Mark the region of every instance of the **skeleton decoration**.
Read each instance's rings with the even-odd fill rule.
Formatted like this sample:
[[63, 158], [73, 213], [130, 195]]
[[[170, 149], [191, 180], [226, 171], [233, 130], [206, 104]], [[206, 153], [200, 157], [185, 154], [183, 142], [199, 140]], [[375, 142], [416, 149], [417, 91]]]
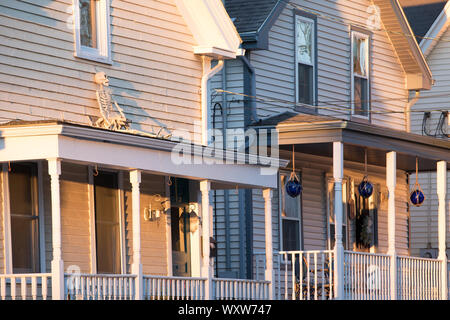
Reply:
[[101, 117], [91, 124], [97, 127], [114, 130], [129, 130], [131, 120], [127, 120], [122, 110], [119, 106], [116, 101], [113, 100], [110, 89], [108, 88], [109, 84], [109, 80], [104, 72], [98, 72], [95, 74], [94, 81], [99, 85], [99, 89], [96, 91], [97, 99], [100, 111]]

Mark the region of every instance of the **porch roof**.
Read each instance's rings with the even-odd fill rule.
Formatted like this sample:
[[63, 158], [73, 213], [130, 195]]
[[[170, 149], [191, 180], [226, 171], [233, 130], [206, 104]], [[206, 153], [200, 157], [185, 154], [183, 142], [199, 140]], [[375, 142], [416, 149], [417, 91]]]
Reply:
[[[242, 188], [277, 188], [277, 177], [276, 173], [278, 166], [285, 166], [288, 161], [271, 158], [245, 154], [229, 150], [223, 150], [223, 157], [215, 154], [211, 148], [199, 145], [183, 143], [165, 139], [155, 138], [124, 132], [114, 131], [58, 121], [14, 121], [0, 126], [0, 162], [15, 161], [26, 161], [57, 158], [65, 161], [85, 164], [105, 166], [125, 170], [136, 169], [155, 174], [186, 178], [194, 180], [210, 180], [213, 189]], [[189, 161], [181, 162], [182, 157], [174, 159], [174, 148], [182, 151]], [[269, 165], [276, 168], [270, 171]]]
[[396, 151], [398, 155], [397, 167], [410, 172], [415, 170], [415, 157], [419, 157], [419, 171], [436, 170], [436, 161], [445, 161], [450, 162], [450, 141], [420, 135], [366, 123], [362, 123], [321, 115], [286, 112], [273, 117], [269, 118], [253, 125], [254, 128], [277, 128], [280, 149], [291, 150], [291, 145], [303, 145], [295, 151], [330, 157], [332, 156], [332, 142], [340, 141], [346, 144], [344, 156], [346, 160], [364, 162], [364, 149], [368, 148], [368, 161], [373, 164], [383, 166], [385, 165], [385, 151]]

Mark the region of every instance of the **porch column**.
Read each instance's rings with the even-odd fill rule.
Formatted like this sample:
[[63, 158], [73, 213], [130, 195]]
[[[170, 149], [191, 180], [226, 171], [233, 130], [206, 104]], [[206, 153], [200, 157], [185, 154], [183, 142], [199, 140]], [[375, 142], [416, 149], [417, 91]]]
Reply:
[[140, 170], [131, 170], [130, 173], [130, 181], [132, 188], [132, 222], [133, 236], [132, 240], [133, 244], [133, 254], [132, 273], [137, 276], [135, 286], [135, 300], [142, 300], [144, 292], [143, 291], [143, 273], [141, 259], [141, 241], [140, 210], [140, 194], [141, 172]]
[[212, 259], [210, 259], [210, 227], [211, 229], [210, 213], [209, 206], [210, 208], [209, 198], [210, 186], [210, 181], [204, 180], [200, 182], [200, 187], [202, 203], [201, 204], [202, 212], [201, 216], [202, 226], [202, 249], [203, 255], [202, 259], [201, 274], [202, 277], [207, 279], [205, 286], [205, 300], [209, 300], [213, 299], [212, 285], [213, 271]]
[[342, 190], [342, 185], [344, 166], [344, 160], [343, 156], [344, 152], [344, 146], [342, 142], [333, 142], [333, 167], [334, 189], [334, 202], [335, 224], [335, 246], [334, 250], [335, 260], [334, 268], [335, 286], [335, 297], [339, 300], [344, 300], [344, 253], [342, 228], [343, 224], [343, 213]]
[[268, 188], [263, 190], [263, 196], [265, 203], [265, 251], [266, 259], [265, 280], [270, 281], [269, 288], [269, 300], [273, 300], [274, 295], [273, 292], [273, 246], [272, 241], [273, 243], [272, 230], [272, 199], [273, 193], [272, 189]]
[[390, 270], [390, 288], [391, 300], [397, 300], [397, 262], [395, 242], [395, 233], [396, 223], [395, 218], [396, 210], [395, 199], [396, 177], [396, 152], [393, 151], [386, 154], [386, 183], [388, 191], [388, 254], [391, 255]]
[[61, 222], [60, 193], [60, 184], [59, 179], [61, 172], [61, 163], [60, 159], [48, 159], [48, 170], [51, 180], [51, 186], [52, 230], [52, 235], [53, 257], [51, 264], [52, 280], [52, 300], [64, 300], [64, 264], [62, 258]]
[[446, 245], [446, 225], [447, 221], [446, 216], [446, 204], [447, 182], [447, 161], [439, 161], [437, 164], [437, 184], [438, 206], [438, 242], [439, 252], [438, 259], [442, 261], [441, 274], [441, 300], [447, 300], [448, 295], [447, 282], [447, 268]]

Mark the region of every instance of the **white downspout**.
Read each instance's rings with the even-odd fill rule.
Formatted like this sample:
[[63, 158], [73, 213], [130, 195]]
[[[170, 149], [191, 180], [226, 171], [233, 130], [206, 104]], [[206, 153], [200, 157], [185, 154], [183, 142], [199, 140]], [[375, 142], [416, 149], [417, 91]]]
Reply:
[[411, 131], [411, 109], [418, 100], [420, 96], [420, 90], [416, 90], [415, 92], [415, 96], [407, 103], [406, 108], [406, 132], [410, 133]]
[[203, 68], [203, 72], [201, 84], [201, 96], [202, 128], [202, 133], [201, 142], [203, 146], [208, 144], [207, 138], [208, 139], [207, 133], [208, 125], [208, 81], [217, 73], [222, 70], [224, 64], [224, 60], [219, 60], [217, 65], [211, 70], [211, 62], [212, 58], [204, 56], [202, 56]]

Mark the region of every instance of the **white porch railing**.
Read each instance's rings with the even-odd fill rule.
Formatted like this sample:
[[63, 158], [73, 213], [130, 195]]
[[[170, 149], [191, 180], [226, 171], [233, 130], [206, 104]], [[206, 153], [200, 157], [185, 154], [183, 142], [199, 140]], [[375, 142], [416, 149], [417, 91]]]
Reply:
[[436, 300], [440, 299], [441, 293], [441, 274], [440, 270], [442, 265], [440, 260], [424, 258], [410, 257], [403, 257], [399, 256], [397, 259], [397, 299], [402, 300]]
[[51, 273], [37, 273], [35, 274], [0, 274], [0, 300], [44, 300], [51, 299], [51, 277]]
[[214, 299], [219, 300], [267, 300], [269, 297], [269, 281], [259, 280], [235, 279], [229, 279], [213, 278], [213, 295]]
[[206, 278], [177, 277], [145, 275], [143, 276], [144, 286], [144, 299], [149, 300], [204, 300], [205, 296], [205, 288]]
[[390, 291], [390, 262], [391, 256], [381, 254], [365, 253], [346, 251], [344, 253], [344, 298], [347, 300], [388, 300], [391, 298]]
[[[326, 300], [334, 298], [334, 287], [332, 267], [333, 263], [333, 251], [329, 250], [318, 250], [314, 251], [282, 251], [274, 254], [274, 291], [275, 289], [274, 299], [285, 300]], [[256, 279], [264, 275], [265, 261], [265, 256], [262, 254], [255, 254]]]
[[122, 274], [118, 275], [112, 274], [75, 274], [65, 274], [65, 296], [67, 300], [134, 300], [135, 294], [135, 283], [136, 275], [128, 275]]

